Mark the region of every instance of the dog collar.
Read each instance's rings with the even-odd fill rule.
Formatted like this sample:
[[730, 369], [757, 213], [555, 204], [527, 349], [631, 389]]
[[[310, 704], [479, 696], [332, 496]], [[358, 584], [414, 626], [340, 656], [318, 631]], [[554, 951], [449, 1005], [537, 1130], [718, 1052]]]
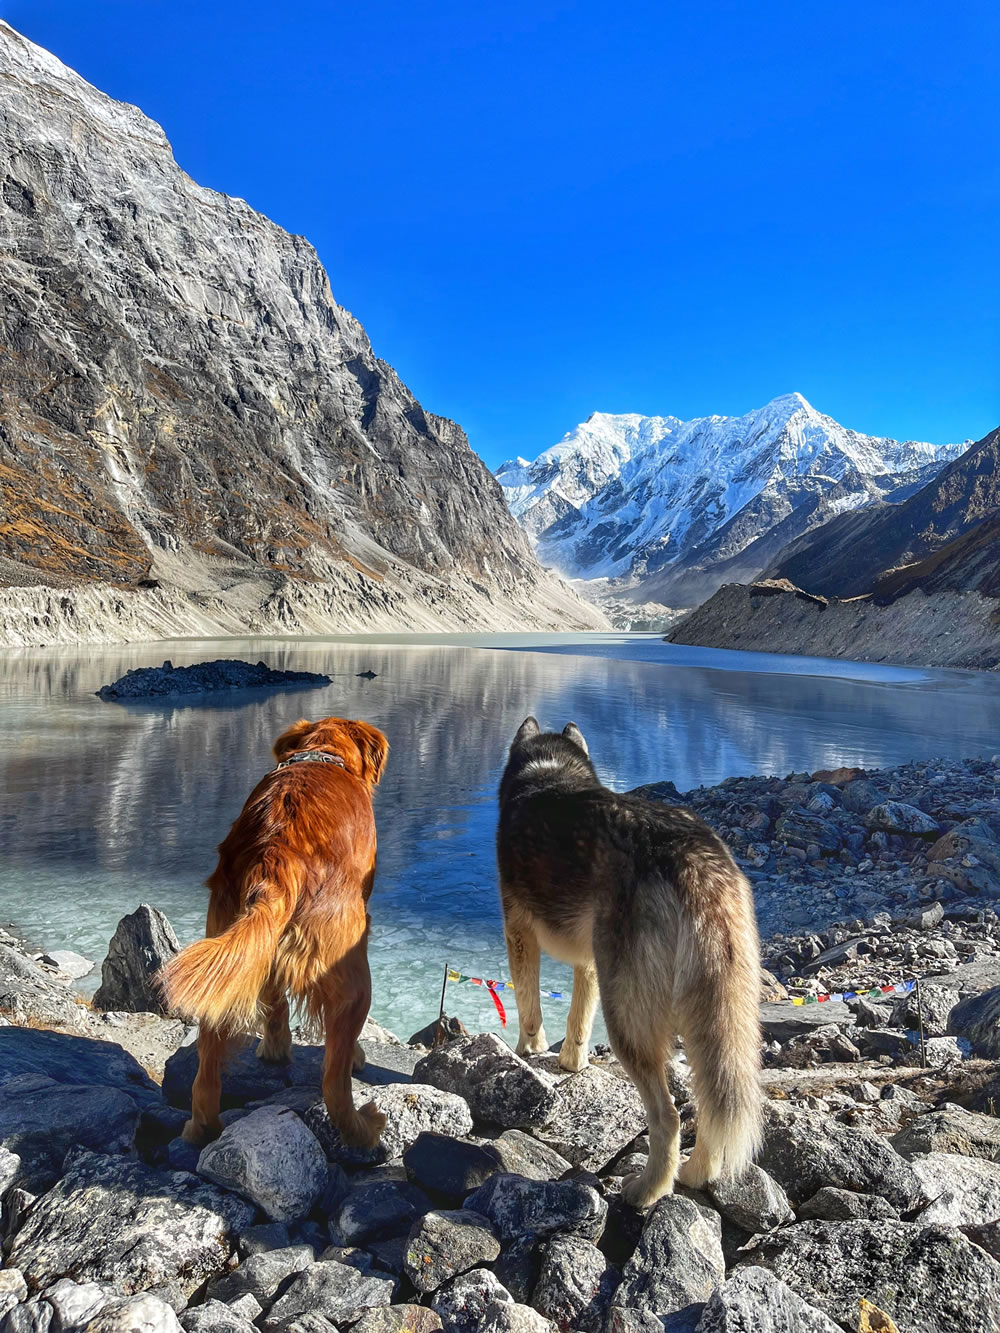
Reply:
[[332, 763], [342, 768], [346, 768], [345, 762], [341, 756], [328, 752], [317, 750], [298, 752], [276, 766], [275, 771], [279, 771], [291, 765], [302, 762], [309, 762]]

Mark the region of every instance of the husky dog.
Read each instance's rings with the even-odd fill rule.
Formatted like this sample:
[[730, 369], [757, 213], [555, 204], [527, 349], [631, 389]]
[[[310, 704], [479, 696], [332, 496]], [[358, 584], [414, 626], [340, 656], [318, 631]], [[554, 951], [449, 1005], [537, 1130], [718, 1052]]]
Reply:
[[[584, 737], [573, 722], [560, 734], [542, 734], [535, 718], [528, 717], [515, 735], [499, 792], [498, 865], [506, 941], [520, 1024], [519, 1055], [547, 1049], [539, 996], [540, 950], [574, 965], [573, 994], [559, 1064], [568, 1071], [585, 1068], [595, 1008], [600, 997], [612, 1048], [638, 1089], [648, 1116], [650, 1152], [646, 1168], [625, 1181], [623, 1196], [632, 1206], [647, 1207], [679, 1182], [696, 1188], [717, 1177], [737, 1175], [753, 1155], [760, 1133], [759, 944], [750, 887], [718, 836], [691, 811], [609, 791], [597, 778]], [[684, 1040], [698, 1105], [697, 1138], [692, 1154], [679, 1168], [679, 1118], [667, 1084], [667, 1068], [678, 1033]]]

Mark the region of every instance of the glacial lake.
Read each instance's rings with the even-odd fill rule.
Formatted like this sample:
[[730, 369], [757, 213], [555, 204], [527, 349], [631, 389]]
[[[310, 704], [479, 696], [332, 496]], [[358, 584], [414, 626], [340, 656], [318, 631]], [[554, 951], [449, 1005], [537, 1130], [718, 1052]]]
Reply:
[[[163, 909], [183, 942], [201, 935], [215, 850], [255, 782], [271, 766], [270, 743], [294, 719], [332, 714], [369, 719], [388, 735], [392, 751], [376, 800], [380, 859], [372, 910], [373, 1016], [405, 1038], [436, 1015], [445, 964], [477, 977], [507, 977], [494, 864], [495, 794], [510, 738], [529, 712], [554, 729], [574, 719], [587, 737], [599, 774], [616, 791], [670, 778], [682, 792], [735, 774], [777, 774], [843, 765], [886, 766], [913, 758], [985, 756], [1000, 751], [1000, 675], [922, 670], [777, 655], [727, 652], [664, 644], [657, 634], [374, 636], [319, 639], [186, 640], [139, 645], [12, 650], [2, 655], [0, 730], [0, 920], [40, 948], [71, 948], [100, 963], [118, 918], [144, 901]], [[132, 667], [208, 660], [233, 657], [332, 675], [331, 686], [311, 691], [240, 692], [125, 705], [101, 702], [94, 692]], [[470, 985], [450, 985], [446, 1005], [472, 1029], [500, 1030], [489, 995]], [[542, 987], [569, 992], [570, 969], [543, 957]], [[567, 1004], [544, 1001], [549, 1037], [562, 1037]], [[762, 932], [784, 928], [761, 903]], [[91, 991], [100, 979], [95, 971], [81, 986]], [[517, 1032], [512, 994], [508, 1034]]]

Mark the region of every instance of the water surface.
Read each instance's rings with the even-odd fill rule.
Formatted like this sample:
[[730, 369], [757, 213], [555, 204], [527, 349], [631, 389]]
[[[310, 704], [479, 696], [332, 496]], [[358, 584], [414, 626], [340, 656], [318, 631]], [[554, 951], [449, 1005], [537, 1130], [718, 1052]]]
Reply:
[[[373, 905], [373, 1015], [406, 1037], [435, 1015], [445, 963], [479, 976], [506, 977], [494, 863], [495, 793], [510, 738], [528, 712], [556, 729], [572, 718], [582, 727], [601, 777], [617, 791], [668, 778], [682, 791], [738, 773], [780, 774], [844, 764], [877, 767], [913, 758], [956, 757], [1000, 752], [1000, 677], [969, 672], [930, 671], [667, 645], [656, 635], [477, 635], [179, 641], [150, 645], [14, 650], [0, 660], [0, 916], [42, 947], [75, 949], [100, 961], [118, 918], [144, 900], [163, 909], [184, 941], [201, 934], [214, 852], [255, 782], [271, 765], [272, 740], [297, 717], [335, 714], [369, 719], [387, 732], [392, 750], [377, 800], [379, 869]], [[227, 656], [328, 673], [334, 683], [317, 691], [254, 692], [125, 705], [101, 702], [93, 692], [135, 666], [157, 665], [168, 657], [177, 665]], [[466, 986], [449, 990], [448, 1007], [472, 1027], [497, 1026], [489, 997]], [[543, 959], [543, 986], [566, 987], [569, 970]], [[550, 1036], [561, 1035], [565, 1006], [550, 1002]], [[762, 929], [781, 928], [762, 910]]]

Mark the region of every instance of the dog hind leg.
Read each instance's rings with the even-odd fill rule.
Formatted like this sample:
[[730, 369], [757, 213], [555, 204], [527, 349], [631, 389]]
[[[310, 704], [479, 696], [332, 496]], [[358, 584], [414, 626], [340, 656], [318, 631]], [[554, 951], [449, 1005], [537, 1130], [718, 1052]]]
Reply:
[[323, 1084], [323, 1093], [329, 1117], [347, 1145], [365, 1148], [376, 1147], [387, 1119], [372, 1101], [355, 1110], [352, 1092], [352, 1069], [360, 1049], [357, 1040], [369, 1010], [371, 997], [370, 973], [364, 952], [366, 941], [364, 936], [359, 944], [328, 972], [321, 983], [326, 1039]]
[[204, 1025], [199, 1029], [198, 1044], [199, 1066], [192, 1088], [192, 1115], [185, 1125], [181, 1135], [185, 1141], [197, 1146], [202, 1145], [221, 1134], [222, 1126], [219, 1117], [221, 1094], [221, 1073], [227, 1042], [226, 1037], [216, 1029]]
[[539, 990], [540, 950], [537, 939], [529, 923], [509, 923], [505, 921], [505, 938], [519, 1021], [519, 1032], [516, 1053], [520, 1055], [544, 1052], [549, 1048], [544, 1029]]
[[289, 1026], [289, 1007], [283, 989], [272, 979], [267, 984], [261, 997], [266, 1013], [263, 1037], [257, 1049], [257, 1058], [270, 1063], [289, 1063], [292, 1055], [292, 1041]]
[[592, 965], [574, 966], [573, 991], [564, 1040], [559, 1055], [559, 1064], [562, 1069], [572, 1072], [580, 1071], [588, 1065], [590, 1040], [599, 993], [596, 971]]

